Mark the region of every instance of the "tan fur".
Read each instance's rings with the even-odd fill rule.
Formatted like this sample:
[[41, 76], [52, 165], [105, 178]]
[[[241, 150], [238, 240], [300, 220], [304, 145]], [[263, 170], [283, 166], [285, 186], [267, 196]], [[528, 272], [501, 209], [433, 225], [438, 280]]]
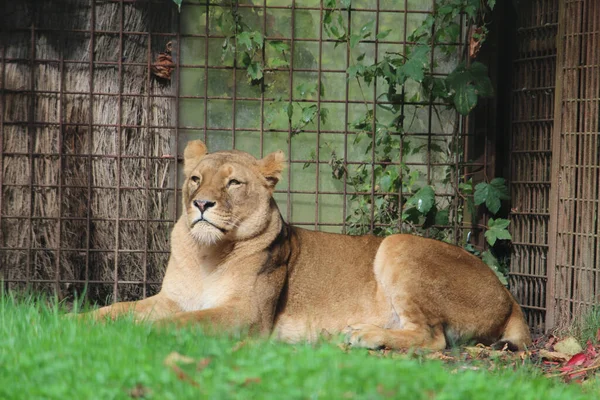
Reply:
[[183, 213], [173, 230], [171, 255], [161, 291], [157, 295], [135, 303], [119, 303], [96, 311], [94, 316], [117, 315], [132, 310], [140, 318], [180, 324], [199, 323], [226, 329], [247, 329], [290, 341], [315, 339], [322, 333], [346, 332], [349, 344], [373, 348], [385, 346], [395, 348], [421, 347], [439, 349], [447, 347], [447, 339], [472, 339], [488, 344], [501, 340], [510, 342], [521, 349], [531, 344], [531, 338], [519, 306], [489, 268], [478, 259], [460, 248], [437, 241], [409, 235], [393, 235], [384, 239], [372, 236], [350, 236], [309, 231], [285, 224], [272, 197], [274, 187], [284, 166], [284, 153], [276, 152], [259, 161], [245, 152], [231, 151], [208, 154], [202, 141], [192, 141], [184, 152], [186, 180], [183, 185]]

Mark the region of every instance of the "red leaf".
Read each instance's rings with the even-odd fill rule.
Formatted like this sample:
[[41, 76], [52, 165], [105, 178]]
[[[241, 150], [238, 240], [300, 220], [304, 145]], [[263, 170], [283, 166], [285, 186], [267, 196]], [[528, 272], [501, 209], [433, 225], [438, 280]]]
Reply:
[[567, 366], [575, 366], [582, 365], [587, 359], [586, 354], [582, 353], [577, 353], [564, 365]]
[[591, 341], [592, 340], [588, 340], [587, 342], [586, 351], [586, 355], [589, 357], [587, 358], [596, 357], [598, 354], [594, 346]]

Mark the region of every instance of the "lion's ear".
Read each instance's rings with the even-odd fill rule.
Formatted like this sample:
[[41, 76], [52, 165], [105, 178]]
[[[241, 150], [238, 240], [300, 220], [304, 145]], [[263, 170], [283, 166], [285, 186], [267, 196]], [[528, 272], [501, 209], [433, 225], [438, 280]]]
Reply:
[[189, 141], [184, 151], [184, 175], [189, 176], [193, 170], [198, 164], [203, 156], [206, 155], [207, 151], [206, 145], [200, 140], [192, 140], [194, 141]]
[[259, 161], [259, 167], [260, 171], [265, 177], [269, 183], [271, 187], [275, 187], [281, 176], [281, 172], [282, 172], [286, 165], [286, 159], [285, 154], [280, 150], [269, 154]]

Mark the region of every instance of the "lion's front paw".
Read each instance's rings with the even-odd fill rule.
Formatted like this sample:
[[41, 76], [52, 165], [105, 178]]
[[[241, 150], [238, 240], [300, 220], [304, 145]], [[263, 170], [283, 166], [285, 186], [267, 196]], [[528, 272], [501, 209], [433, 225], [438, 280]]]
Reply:
[[359, 347], [371, 349], [379, 349], [385, 346], [385, 330], [377, 326], [368, 324], [358, 324], [349, 326], [342, 332], [346, 335], [345, 342], [353, 347]]

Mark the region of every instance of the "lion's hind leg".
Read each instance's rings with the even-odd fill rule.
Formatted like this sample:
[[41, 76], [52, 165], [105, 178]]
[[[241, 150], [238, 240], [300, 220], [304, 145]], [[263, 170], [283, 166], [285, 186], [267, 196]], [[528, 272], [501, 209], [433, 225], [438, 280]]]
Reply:
[[371, 349], [387, 348], [396, 349], [423, 348], [434, 350], [443, 350], [446, 346], [446, 340], [442, 324], [433, 327], [422, 325], [409, 324], [412, 326], [400, 329], [390, 329], [368, 324], [357, 324], [347, 327], [345, 331], [347, 343], [354, 347], [363, 347]]

